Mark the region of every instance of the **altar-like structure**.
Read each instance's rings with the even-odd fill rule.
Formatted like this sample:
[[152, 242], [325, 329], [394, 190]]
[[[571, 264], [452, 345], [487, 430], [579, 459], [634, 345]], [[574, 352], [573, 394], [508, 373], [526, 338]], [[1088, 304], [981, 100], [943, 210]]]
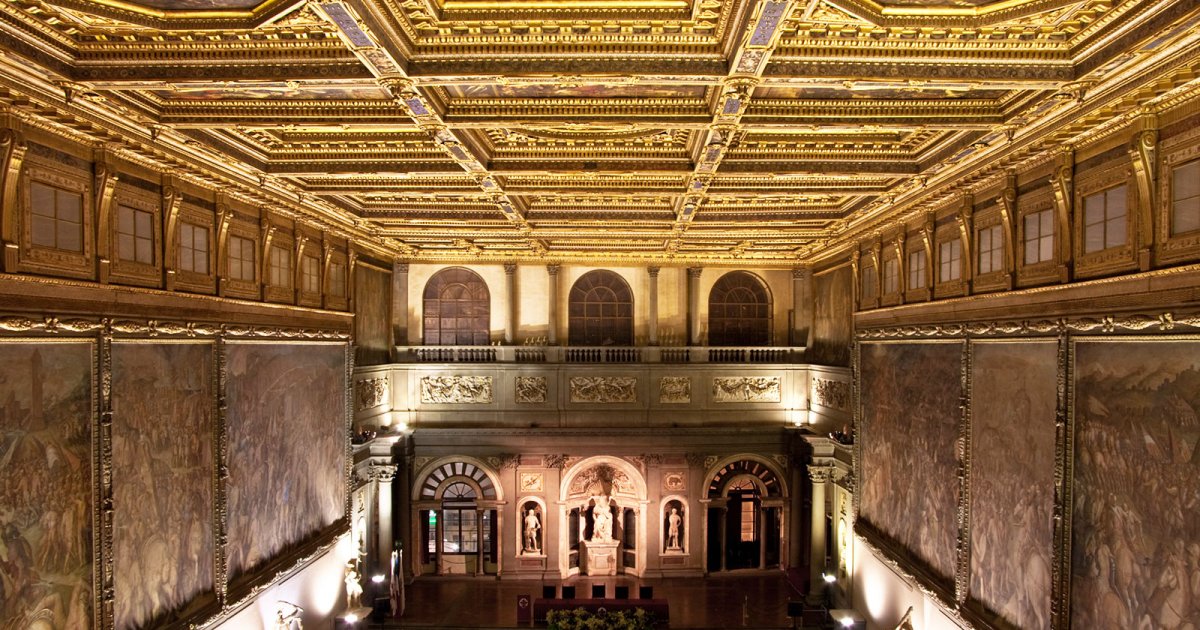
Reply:
[[619, 559], [618, 549], [620, 544], [617, 540], [586, 540], [580, 542], [584, 552], [580, 554], [580, 570], [582, 574], [592, 576], [616, 576]]

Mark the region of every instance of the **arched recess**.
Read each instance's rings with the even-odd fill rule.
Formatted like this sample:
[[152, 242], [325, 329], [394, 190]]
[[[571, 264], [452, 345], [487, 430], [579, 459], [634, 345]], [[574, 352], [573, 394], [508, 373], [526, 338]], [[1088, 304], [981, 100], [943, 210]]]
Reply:
[[782, 564], [786, 544], [786, 522], [789, 517], [786, 486], [782, 472], [765, 459], [754, 455], [737, 455], [721, 460], [709, 470], [705, 501], [709, 504], [706, 519], [705, 566], [709, 572], [743, 569], [762, 569]]
[[772, 344], [772, 298], [768, 287], [764, 281], [753, 273], [738, 270], [726, 273], [717, 280], [710, 291], [708, 317], [708, 344], [712, 346], [764, 346]]
[[488, 345], [490, 341], [490, 294], [485, 281], [475, 272], [462, 267], [449, 267], [434, 274], [426, 284], [423, 294], [423, 344], [428, 345]]
[[[691, 507], [688, 498], [683, 495], [669, 495], [662, 498], [660, 502], [659, 514], [661, 519], [659, 547], [660, 553], [664, 555], [686, 555], [690, 553], [691, 546], [690, 542], [692, 535], [689, 518], [691, 513]], [[675, 510], [674, 516], [679, 518], [674, 523], [676, 536], [672, 539], [672, 510]]]
[[572, 286], [568, 300], [568, 345], [597, 346], [609, 345], [620, 346], [632, 346], [634, 340], [633, 309], [633, 295], [628, 283], [617, 273], [607, 270], [595, 270], [583, 274]]
[[493, 574], [498, 572], [503, 543], [498, 533], [502, 530], [500, 506], [503, 502], [503, 491], [496, 473], [479, 460], [465, 456], [451, 456], [438, 459], [422, 468], [417, 475], [412, 491], [412, 514], [415, 552], [413, 556], [413, 574], [431, 573], [444, 574]]
[[[545, 534], [547, 516], [548, 512], [545, 500], [540, 497], [531, 495], [522, 497], [516, 502], [517, 508], [517, 518], [519, 527], [515, 528], [516, 545], [519, 555], [544, 557], [546, 553], [545, 545], [546, 541]], [[529, 510], [533, 510], [533, 515], [536, 519], [537, 530], [530, 534]]]
[[585, 552], [581, 541], [589, 541], [596, 532], [592, 508], [600, 501], [608, 500], [612, 526], [612, 538], [619, 542], [617, 571], [641, 576], [645, 569], [646, 548], [647, 488], [644, 477], [634, 465], [621, 458], [609, 456], [594, 456], [576, 463], [565, 472], [560, 486], [559, 519], [566, 527], [560, 527], [559, 555], [561, 559], [560, 572], [564, 577], [580, 572], [580, 554]]

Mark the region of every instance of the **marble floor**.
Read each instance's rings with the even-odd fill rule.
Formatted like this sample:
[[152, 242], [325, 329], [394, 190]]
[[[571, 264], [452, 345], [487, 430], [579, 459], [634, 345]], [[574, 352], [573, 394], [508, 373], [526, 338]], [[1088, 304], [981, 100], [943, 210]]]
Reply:
[[[655, 599], [667, 599], [670, 605], [670, 628], [793, 628], [792, 622], [786, 615], [788, 600], [799, 601], [804, 596], [792, 588], [781, 572], [751, 572], [704, 578], [670, 579], [641, 579], [623, 576], [599, 578], [575, 577], [560, 583], [577, 587], [577, 597], [588, 598], [593, 584], [604, 584], [611, 596], [617, 585], [628, 586], [635, 597], [640, 585], [653, 586]], [[553, 582], [496, 580], [485, 578], [425, 577], [410, 584], [406, 590], [407, 609], [404, 617], [390, 620], [384, 625], [370, 624], [371, 628], [518, 628], [516, 614], [518, 596], [540, 597], [543, 584], [557, 584]]]

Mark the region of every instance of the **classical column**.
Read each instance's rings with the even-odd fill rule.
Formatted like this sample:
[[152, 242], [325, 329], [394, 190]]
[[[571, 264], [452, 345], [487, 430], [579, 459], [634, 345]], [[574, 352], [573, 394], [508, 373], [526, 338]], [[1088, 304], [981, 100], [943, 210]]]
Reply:
[[696, 346], [702, 344], [701, 337], [700, 314], [700, 285], [701, 267], [691, 267], [687, 269], [688, 281], [688, 335], [689, 345]]
[[720, 570], [725, 572], [726, 568], [727, 548], [728, 506], [722, 506], [719, 508], [720, 514], [720, 525], [719, 529], [720, 537]]
[[825, 499], [825, 486], [829, 480], [832, 467], [828, 466], [809, 466], [809, 475], [812, 489], [810, 551], [810, 585], [808, 599], [810, 603], [817, 603], [823, 601], [823, 594], [825, 586], [823, 575], [825, 560], [826, 538]]
[[809, 346], [809, 340], [813, 323], [814, 307], [812, 296], [812, 269], [807, 267], [792, 269], [793, 319], [793, 326], [791, 332], [791, 346]]
[[559, 326], [558, 307], [558, 289], [560, 264], [548, 264], [546, 267], [548, 275], [548, 325], [547, 344], [552, 346], [558, 344], [557, 334]]
[[517, 301], [515, 290], [515, 273], [518, 266], [514, 263], [505, 263], [503, 267], [505, 275], [505, 294], [504, 317], [504, 344], [513, 344], [516, 321]]
[[388, 573], [388, 564], [395, 537], [393, 526], [393, 503], [392, 488], [398, 467], [394, 465], [372, 465], [369, 469], [371, 478], [377, 481], [377, 501], [378, 529], [376, 538], [377, 552], [374, 565], [382, 573]]
[[483, 517], [485, 510], [477, 507], [476, 512], [476, 543], [477, 551], [475, 576], [484, 575], [484, 558], [485, 554], [484, 549], [484, 521]]
[[408, 296], [409, 284], [409, 263], [396, 261], [393, 265], [392, 282], [391, 326], [392, 330], [392, 346], [405, 346], [409, 345], [408, 332], [409, 302]]
[[658, 346], [658, 278], [660, 270], [659, 267], [652, 266], [647, 268], [649, 279], [649, 302], [648, 325], [648, 334], [647, 343], [651, 346]]
[[435, 532], [436, 539], [435, 548], [437, 551], [436, 575], [444, 575], [446, 571], [445, 566], [445, 550], [443, 546], [444, 534], [444, 511], [439, 508], [435, 512], [437, 513]]

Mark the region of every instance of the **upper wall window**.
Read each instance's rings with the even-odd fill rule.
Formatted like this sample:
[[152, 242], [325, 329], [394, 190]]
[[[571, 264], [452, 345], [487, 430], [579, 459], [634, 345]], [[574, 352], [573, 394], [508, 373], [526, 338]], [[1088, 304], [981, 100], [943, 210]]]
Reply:
[[1200, 230], [1200, 160], [1193, 160], [1172, 169], [1171, 189], [1172, 193], [1171, 208], [1171, 234], [1173, 235]]
[[713, 346], [766, 345], [771, 344], [772, 310], [771, 298], [763, 281], [753, 274], [745, 271], [733, 271], [722, 276], [714, 285], [710, 293], [709, 304], [709, 332], [708, 343]]
[[118, 256], [120, 260], [150, 265], [154, 264], [154, 218], [151, 212], [122, 205], [118, 207], [117, 244]]
[[293, 270], [290, 250], [286, 248], [278, 246], [272, 246], [269, 261], [269, 284], [276, 287], [289, 288], [292, 286], [292, 282]]
[[338, 261], [332, 261], [329, 265], [329, 295], [337, 297], [346, 297], [346, 269], [344, 264]]
[[898, 291], [898, 261], [895, 259], [889, 259], [884, 261], [883, 268], [883, 294], [889, 294]]
[[208, 227], [181, 221], [178, 231], [178, 266], [180, 270], [207, 275], [209, 271], [209, 232]]
[[927, 265], [926, 254], [924, 250], [916, 250], [909, 253], [908, 264], [908, 289], [919, 289], [926, 287], [926, 275]]
[[1003, 270], [1003, 251], [1004, 245], [1002, 229], [1000, 225], [995, 225], [990, 227], [978, 230], [977, 235], [978, 261], [978, 274], [984, 274]]
[[253, 282], [256, 278], [256, 268], [255, 243], [252, 239], [231, 235], [228, 238], [227, 274], [230, 279]]
[[1126, 209], [1127, 185], [1121, 185], [1084, 197], [1084, 253], [1092, 253], [1115, 247], [1125, 245], [1127, 240], [1127, 213]]
[[961, 271], [962, 261], [962, 245], [959, 239], [955, 238], [939, 244], [939, 282], [946, 282], [961, 279], [962, 275]]
[[873, 264], [862, 267], [861, 288], [861, 299], [865, 301], [874, 300], [877, 290], [877, 270]]
[[304, 255], [302, 259], [301, 276], [302, 274], [302, 291], [310, 293], [320, 293], [320, 261], [318, 257], [313, 255]]
[[633, 345], [633, 303], [631, 290], [625, 280], [615, 273], [607, 270], [597, 270], [586, 273], [575, 282], [569, 294], [568, 343], [572, 345], [611, 345], [628, 346]]
[[1044, 210], [1039, 212], [1029, 214], [1024, 217], [1023, 228], [1024, 263], [1028, 265], [1051, 260], [1053, 256], [1054, 232], [1054, 219], [1052, 210]]
[[425, 286], [423, 297], [423, 314], [424, 320], [423, 339], [424, 345], [487, 345], [490, 340], [490, 295], [486, 284], [479, 275], [468, 269], [455, 267], [445, 269], [435, 274]]
[[30, 185], [32, 245], [39, 247], [45, 247], [74, 252], [83, 252], [83, 225], [82, 221], [83, 199], [81, 194], [49, 185], [39, 181], [32, 181]]

